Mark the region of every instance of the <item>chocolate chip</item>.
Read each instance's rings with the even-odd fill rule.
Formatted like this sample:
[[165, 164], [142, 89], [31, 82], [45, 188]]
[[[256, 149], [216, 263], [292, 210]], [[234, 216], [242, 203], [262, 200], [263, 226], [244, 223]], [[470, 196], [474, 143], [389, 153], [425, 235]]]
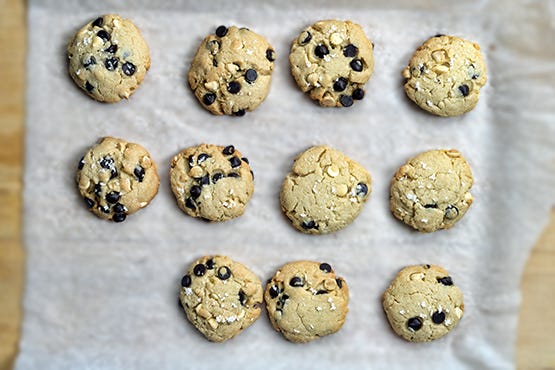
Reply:
[[302, 44], [300, 45], [306, 45], [312, 38], [312, 36], [310, 32], [305, 30], [303, 34], [306, 34], [304, 38], [300, 43]]
[[238, 157], [234, 156], [233, 157], [229, 159], [232, 169], [233, 168], [239, 167], [241, 165], [241, 161]]
[[349, 107], [353, 105], [353, 101], [354, 102], [352, 97], [347, 95], [341, 95], [340, 98], [340, 103], [345, 107]]
[[214, 265], [214, 260], [212, 259], [210, 259], [206, 261], [206, 265], [205, 263], [207, 269], [209, 270], [213, 269], [215, 264]]
[[186, 207], [192, 210], [196, 210], [196, 206], [194, 202], [191, 198], [187, 198], [185, 202]]
[[447, 206], [445, 212], [444, 211], [445, 218], [449, 219], [450, 220], [454, 219], [459, 216], [459, 211], [457, 207], [452, 205], [448, 205], [450, 206]]
[[275, 51], [271, 49], [267, 49], [266, 52], [266, 58], [271, 62], [275, 61], [276, 57]]
[[325, 45], [320, 44], [315, 48], [314, 52], [316, 56], [320, 58], [324, 58], [324, 56], [329, 54], [329, 50], [328, 49]]
[[113, 217], [112, 215], [112, 220], [117, 223], [125, 221], [126, 217], [127, 217], [125, 213], [114, 213]]
[[90, 208], [94, 207], [95, 204], [94, 200], [93, 200], [89, 198], [85, 197], [83, 198], [88, 208]]
[[97, 197], [101, 197], [102, 190], [102, 186], [98, 183], [94, 185], [94, 193]]
[[226, 266], [221, 266], [217, 271], [217, 275], [219, 279], [223, 280], [227, 280], [231, 275], [231, 270]]
[[417, 331], [422, 328], [423, 322], [421, 318], [419, 317], [412, 317], [414, 318], [410, 318], [407, 322], [407, 325], [410, 331]]
[[426, 69], [424, 64], [421, 66], [420, 66], [419, 70], [421, 74], [424, 73], [425, 69]]
[[95, 57], [91, 55], [89, 59], [85, 62], [83, 64], [84, 67], [87, 68], [91, 66], [96, 64], [96, 59]]
[[286, 300], [290, 299], [288, 298], [290, 297], [286, 294], [283, 294], [280, 300], [281, 300], [282, 304], [284, 304]]
[[424, 208], [431, 209], [436, 209], [438, 208], [437, 204], [426, 204], [425, 203]]
[[343, 77], [340, 77], [334, 82], [333, 87], [334, 91], [338, 91], [339, 92], [344, 91], [348, 84], [348, 80], [347, 79]]
[[438, 34], [434, 35], [434, 37], [438, 37], [445, 36], [444, 34]]
[[84, 169], [83, 168], [85, 164], [84, 157], [82, 157], [79, 162], [78, 165], [78, 170]]
[[117, 58], [108, 58], [110, 59], [106, 59], [104, 64], [106, 69], [110, 71], [114, 71], [118, 66], [119, 61], [118, 60]]
[[218, 27], [217, 26], [216, 32], [216, 36], [220, 37], [224, 37], [227, 34], [228, 30], [226, 26], [222, 25]]
[[361, 72], [363, 69], [363, 65], [361, 60], [359, 59], [354, 59], [350, 62], [350, 66], [354, 71], [359, 72]]
[[240, 109], [234, 112], [233, 113], [234, 116], [240, 117], [244, 116], [246, 112], [245, 109]]
[[109, 156], [104, 156], [99, 162], [100, 166], [105, 169], [109, 169], [113, 168], [114, 162], [113, 158], [112, 158]]
[[320, 269], [321, 270], [327, 273], [330, 273], [332, 270], [332, 266], [327, 263], [321, 263], [319, 267]]
[[204, 176], [199, 180], [200, 185], [205, 186], [205, 185], [209, 185], [210, 181], [210, 178], [208, 174]]
[[128, 211], [127, 207], [120, 203], [116, 203], [113, 207], [113, 211], [116, 213], [126, 213]]
[[318, 290], [315, 294], [317, 295], [328, 294], [328, 291], [326, 290]]
[[223, 178], [225, 176], [221, 173], [217, 173], [212, 176], [212, 182], [215, 183], [219, 180]]
[[117, 52], [118, 46], [118, 45], [113, 44], [109, 46], [105, 51], [109, 53], [112, 53], [113, 54]]
[[213, 58], [212, 63], [214, 67], [218, 67], [218, 63], [216, 59], [214, 59]]
[[202, 191], [201, 187], [197, 185], [193, 185], [190, 190], [190, 192], [191, 198], [196, 199], [200, 196]]
[[365, 196], [368, 192], [368, 188], [366, 184], [362, 183], [358, 183], [356, 186], [356, 195], [359, 196]]
[[85, 87], [88, 92], [92, 92], [93, 89], [94, 91], [94, 86], [87, 81], [86, 82]]
[[278, 296], [279, 292], [279, 290], [277, 286], [273, 285], [274, 286], [271, 286], [269, 290], [269, 294], [271, 298], [276, 298]]
[[209, 155], [205, 153], [202, 153], [198, 155], [197, 159], [197, 163], [200, 164], [209, 158], [210, 158], [210, 155]]
[[251, 175], [254, 181], [254, 173], [251, 169], [250, 171]]
[[206, 269], [204, 265], [202, 264], [198, 264], [194, 267], [193, 271], [194, 275], [199, 277], [204, 275], [206, 271]]
[[446, 313], [437, 311], [433, 313], [432, 317], [432, 321], [436, 324], [440, 324], [444, 322], [445, 318], [445, 314]]
[[104, 18], [101, 17], [97, 18], [94, 22], [93, 20], [92, 26], [101, 27], [103, 24], [103, 19]]
[[343, 54], [345, 57], [352, 58], [356, 56], [358, 52], [358, 48], [351, 44], [348, 44], [343, 50]]
[[110, 35], [107, 31], [103, 30], [99, 30], [97, 33], [97, 36], [104, 40], [105, 42], [110, 40]]
[[458, 86], [458, 88], [459, 90], [464, 97], [468, 96], [470, 91], [469, 86], [465, 84]]
[[293, 287], [302, 287], [304, 284], [303, 280], [299, 277], [295, 276], [290, 280], [289, 285]]
[[312, 221], [304, 221], [301, 223], [301, 227], [307, 230], [312, 229], [318, 228], [317, 227], [315, 221], [311, 220]]
[[245, 305], [247, 298], [247, 297], [243, 290], [241, 288], [238, 293], [238, 296], [240, 304], [243, 306]]
[[106, 196], [106, 201], [109, 203], [113, 204], [119, 201], [120, 197], [120, 193], [116, 191], [111, 191], [113, 192], [109, 192]]
[[343, 283], [342, 279], [338, 278], [337, 277], [336, 282], [337, 284], [340, 289], [342, 288], [343, 284]]
[[214, 103], [216, 99], [216, 95], [215, 94], [210, 92], [211, 93], [206, 93], [203, 97], [203, 103], [206, 105], [210, 105]]
[[235, 149], [233, 145], [229, 145], [224, 148], [222, 152], [225, 155], [230, 155], [234, 153], [235, 151]]
[[450, 276], [446, 276], [446, 277], [437, 278], [437, 281], [442, 284], [446, 286], [452, 286], [453, 284], [452, 278]]
[[188, 157], [188, 161], [189, 167], [193, 167], [195, 164], [194, 156], [192, 155]]
[[192, 281], [191, 276], [187, 274], [183, 276], [181, 282], [182, 287], [189, 287], [191, 285]]
[[247, 157], [242, 157], [241, 160], [246, 163], [249, 164], [249, 161]]
[[356, 100], [361, 100], [364, 98], [365, 94], [364, 90], [360, 88], [358, 88], [354, 90], [352, 94], [352, 98]]
[[426, 264], [422, 266], [426, 269], [430, 269], [431, 267], [431, 265], [430, 264]]
[[122, 70], [126, 76], [131, 76], [135, 73], [136, 69], [135, 65], [133, 63], [129, 62], [125, 62], [122, 66]]
[[232, 172], [233, 173], [229, 173], [227, 176], [227, 177], [234, 178], [239, 178], [241, 177], [240, 174]]
[[110, 179], [116, 178], [118, 175], [118, 173], [116, 169], [114, 168], [111, 169], [111, 174]]
[[258, 75], [257, 71], [253, 69], [247, 69], [247, 70], [245, 73], [245, 80], [250, 83], [254, 82], [257, 79]]
[[235, 81], [231, 81], [227, 86], [227, 90], [232, 94], [236, 94], [241, 90], [241, 86], [239, 82]]
[[143, 167], [139, 165], [137, 165], [134, 169], [134, 174], [137, 178], [139, 182], [142, 182], [144, 178], [145, 174], [145, 171]]
[[99, 211], [104, 213], [106, 214], [110, 213], [110, 209], [107, 205], [101, 206], [99, 204], [98, 209]]

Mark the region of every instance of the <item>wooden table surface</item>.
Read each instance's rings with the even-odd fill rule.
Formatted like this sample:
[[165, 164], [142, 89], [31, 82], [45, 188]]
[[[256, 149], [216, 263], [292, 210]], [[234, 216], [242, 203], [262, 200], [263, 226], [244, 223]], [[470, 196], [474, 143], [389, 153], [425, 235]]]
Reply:
[[[25, 7], [24, 1], [10, 0], [0, 0], [0, 256], [0, 369], [10, 369], [17, 351], [22, 313], [22, 295], [24, 271], [24, 252], [21, 240], [23, 141], [24, 135], [24, 101], [26, 30]], [[522, 282], [523, 302], [520, 318], [517, 348], [517, 365], [519, 369], [555, 369], [555, 210], [552, 210], [550, 222], [535, 246], [527, 263]]]

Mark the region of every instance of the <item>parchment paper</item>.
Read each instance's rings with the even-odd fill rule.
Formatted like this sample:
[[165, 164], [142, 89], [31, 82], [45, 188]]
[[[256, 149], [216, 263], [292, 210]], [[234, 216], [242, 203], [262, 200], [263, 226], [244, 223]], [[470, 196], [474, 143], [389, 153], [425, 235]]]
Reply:
[[[290, 369], [334, 368], [415, 369], [512, 368], [520, 295], [518, 289], [524, 262], [544, 225], [555, 196], [554, 146], [555, 26], [555, 3], [547, 1], [494, 2], [388, 1], [263, 2], [247, 1], [47, 1], [30, 0], [24, 218], [27, 271], [21, 351], [16, 364], [17, 369], [204, 369], [263, 368]], [[264, 312], [254, 326], [224, 344], [208, 343], [187, 321], [177, 304], [180, 278], [189, 264], [201, 255], [224, 253], [250, 267], [264, 281], [288, 260], [309, 259], [328, 262], [347, 280], [351, 293], [350, 311], [342, 331], [308, 344], [291, 344], [273, 331]], [[270, 94], [258, 110], [241, 118], [212, 116], [198, 105], [184, 78], [199, 42], [220, 24], [246, 26], [265, 36], [279, 53]], [[373, 192], [361, 215], [347, 228], [330, 236], [306, 236], [294, 230], [280, 212], [278, 190], [296, 155], [311, 145], [324, 143], [336, 148], [363, 164], [373, 175]], [[291, 40], [308, 24], [327, 18], [350, 19], [361, 24], [375, 45], [375, 71], [367, 86], [367, 98], [348, 109], [323, 109], [298, 90], [289, 72], [288, 54]], [[65, 47], [72, 34], [91, 18], [114, 11], [136, 22], [151, 48], [152, 66], [143, 84], [129, 101], [111, 105], [96, 103], [76, 88], [67, 73]], [[393, 218], [388, 207], [390, 177], [407, 158], [431, 148], [458, 148], [470, 162], [476, 181], [472, 191], [476, 200], [463, 220], [452, 229], [424, 235], [416, 233]], [[208, 224], [188, 217], [177, 208], [168, 184], [169, 159], [182, 148], [204, 142], [236, 145], [250, 160], [256, 176], [255, 193], [243, 217], [222, 224]], [[416, 47], [436, 32], [458, 35], [480, 43], [487, 60], [489, 81], [475, 110], [458, 118], [441, 118], [422, 112], [405, 98], [400, 74]], [[99, 220], [86, 210], [73, 182], [78, 159], [91, 144], [107, 134], [145, 145], [159, 165], [162, 187], [151, 205], [119, 225]], [[465, 317], [450, 335], [430, 344], [410, 344], [397, 337], [390, 329], [381, 308], [381, 294], [401, 267], [419, 263], [434, 263], [446, 267], [465, 294]]]

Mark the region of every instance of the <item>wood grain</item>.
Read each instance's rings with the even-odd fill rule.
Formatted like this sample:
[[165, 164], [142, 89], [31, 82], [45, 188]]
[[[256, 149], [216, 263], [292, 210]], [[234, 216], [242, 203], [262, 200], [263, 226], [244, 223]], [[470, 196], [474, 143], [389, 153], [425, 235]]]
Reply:
[[[11, 369], [17, 350], [17, 344], [19, 339], [21, 319], [24, 255], [21, 239], [21, 205], [24, 122], [24, 91], [26, 34], [24, 2], [15, 0], [0, 0], [0, 210], [0, 369]], [[555, 213], [553, 209], [550, 222], [534, 249], [527, 263], [522, 282], [523, 298], [517, 346], [517, 364], [519, 369], [555, 369]]]

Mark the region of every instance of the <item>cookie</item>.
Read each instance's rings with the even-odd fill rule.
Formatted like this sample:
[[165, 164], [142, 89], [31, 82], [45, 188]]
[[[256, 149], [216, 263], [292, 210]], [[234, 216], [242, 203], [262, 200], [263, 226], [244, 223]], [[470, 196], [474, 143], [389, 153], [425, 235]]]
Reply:
[[248, 111], [253, 111], [264, 101], [269, 92], [276, 54], [273, 48], [265, 38], [245, 28], [219, 26], [214, 34], [207, 36], [200, 45], [192, 61], [188, 74], [188, 81], [190, 86], [201, 105], [212, 113], [218, 115], [229, 115], [242, 116]]
[[322, 106], [329, 107], [349, 107], [353, 105], [354, 101], [363, 99], [365, 94], [364, 85], [370, 78], [374, 68], [373, 49], [373, 44], [366, 36], [361, 26], [350, 21], [324, 20], [316, 23], [303, 30], [300, 34], [292, 43], [289, 58], [292, 74], [299, 88]]
[[290, 220], [293, 226], [300, 231], [310, 234], [325, 234], [339, 230], [350, 224], [360, 213], [371, 192], [371, 176], [363, 167], [340, 152], [327, 146], [315, 146], [302, 153], [295, 159], [292, 170], [286, 177], [282, 185], [280, 194], [282, 211]]
[[402, 74], [405, 79], [404, 88], [407, 96], [421, 108], [431, 113], [441, 116], [456, 116], [472, 110], [478, 102], [480, 90], [486, 83], [486, 66], [478, 44], [454, 36], [438, 35], [427, 40], [415, 51], [407, 67], [403, 70]]
[[233, 145], [225, 146], [219, 146], [208, 144], [203, 144], [185, 149], [172, 159], [170, 171], [170, 184], [180, 210], [193, 217], [197, 217], [210, 221], [225, 221], [242, 215], [254, 191], [254, 176], [251, 170], [248, 159], [241, 154]]
[[215, 342], [223, 342], [237, 335], [256, 321], [260, 315], [262, 300], [262, 284], [256, 275], [241, 263], [234, 261], [227, 256], [204, 256], [191, 265], [181, 281], [180, 301], [188, 319], [208, 340]]
[[69, 59], [69, 73], [75, 83], [91, 97], [97, 101], [113, 103], [130, 97], [143, 80], [147, 71], [150, 67], [150, 57], [148, 47], [139, 30], [131, 21], [114, 14], [108, 14], [91, 21], [78, 31], [69, 43], [67, 49], [67, 55]]
[[280, 268], [266, 286], [264, 297], [270, 321], [275, 330], [279, 332], [289, 341], [300, 343], [308, 342], [323, 336], [335, 333], [340, 330], [345, 321], [348, 310], [349, 294], [347, 284], [341, 277], [337, 277], [329, 264], [310, 261], [299, 261], [289, 263]]
[[390, 208], [394, 216], [408, 225], [421, 232], [432, 232], [437, 230], [450, 228], [463, 217], [472, 203], [473, 198], [469, 191], [473, 184], [473, 177], [468, 164], [459, 151], [453, 149], [449, 150], [433, 150], [421, 153], [410, 159], [398, 169], [391, 182], [390, 197]]
[[158, 192], [159, 184], [159, 179], [156, 165], [148, 152], [140, 145], [126, 142], [125, 140], [110, 137], [106, 137], [99, 140], [93, 147], [89, 149], [79, 162], [76, 179], [80, 193], [90, 211], [99, 217], [117, 222], [123, 222], [127, 216], [147, 206]]
[[455, 286], [448, 272], [441, 267], [433, 265], [417, 265], [405, 267], [401, 270], [384, 293], [382, 299], [383, 307], [391, 327], [399, 336], [408, 341], [415, 342], [428, 342], [443, 337], [456, 327], [464, 312], [463, 294], [459, 288]]

